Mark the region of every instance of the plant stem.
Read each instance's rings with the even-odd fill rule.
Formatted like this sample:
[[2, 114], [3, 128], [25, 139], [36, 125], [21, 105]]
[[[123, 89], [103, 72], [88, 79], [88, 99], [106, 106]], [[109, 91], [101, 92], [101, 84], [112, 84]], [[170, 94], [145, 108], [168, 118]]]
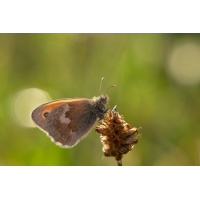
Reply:
[[117, 162], [118, 166], [122, 166], [122, 161], [121, 160], [117, 160]]

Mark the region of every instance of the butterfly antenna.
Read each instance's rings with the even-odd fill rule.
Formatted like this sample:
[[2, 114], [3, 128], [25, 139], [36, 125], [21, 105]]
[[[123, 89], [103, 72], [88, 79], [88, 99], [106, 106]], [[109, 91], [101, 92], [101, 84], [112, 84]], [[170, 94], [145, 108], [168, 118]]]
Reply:
[[99, 92], [99, 96], [100, 95], [102, 83], [104, 79], [104, 76], [101, 80], [100, 88]]
[[100, 95], [105, 94], [106, 91], [113, 87], [116, 87], [116, 85], [112, 85], [114, 86], [111, 86], [102, 93], [102, 94]]

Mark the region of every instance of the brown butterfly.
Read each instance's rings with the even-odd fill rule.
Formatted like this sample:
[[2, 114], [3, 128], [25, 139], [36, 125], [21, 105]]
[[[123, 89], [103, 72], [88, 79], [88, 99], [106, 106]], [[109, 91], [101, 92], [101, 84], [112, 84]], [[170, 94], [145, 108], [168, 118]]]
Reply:
[[[105, 106], [109, 100], [107, 95], [104, 94], [105, 92], [98, 97], [94, 97], [93, 99], [81, 98], [72, 98], [56, 100], [43, 104], [33, 110], [31, 116], [34, 123], [51, 138], [51, 140], [60, 146], [66, 148], [70, 148], [76, 145], [81, 139], [87, 135], [97, 120], [99, 121], [104, 118], [104, 116], [108, 110]], [[104, 78], [102, 78], [101, 83], [102, 84]], [[115, 85], [110, 87], [116, 87]], [[101, 91], [101, 84], [100, 89]]]

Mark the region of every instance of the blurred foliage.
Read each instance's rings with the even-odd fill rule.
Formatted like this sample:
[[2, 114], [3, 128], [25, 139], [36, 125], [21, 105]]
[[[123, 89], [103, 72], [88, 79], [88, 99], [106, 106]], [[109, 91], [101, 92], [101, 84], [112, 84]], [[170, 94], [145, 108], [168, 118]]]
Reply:
[[200, 34], [0, 34], [0, 150], [0, 165], [116, 165], [114, 158], [103, 157], [102, 146], [99, 135], [92, 130], [89, 135], [85, 138], [72, 149], [63, 149], [57, 146], [38, 128], [26, 128], [21, 126], [15, 121], [12, 113], [14, 96], [18, 91], [28, 88], [39, 88], [49, 93], [52, 99], [79, 97], [90, 98], [99, 95], [100, 78], [105, 77], [102, 87], [102, 91], [113, 85], [118, 85], [107, 92], [110, 98], [109, 105], [112, 109], [117, 104], [118, 111], [132, 127], [142, 127], [142, 137], [129, 154], [123, 157], [123, 165], [199, 165], [200, 137], [199, 110], [200, 84], [190, 85], [180, 84], [167, 73], [169, 55], [175, 43], [186, 38], [199, 42]]

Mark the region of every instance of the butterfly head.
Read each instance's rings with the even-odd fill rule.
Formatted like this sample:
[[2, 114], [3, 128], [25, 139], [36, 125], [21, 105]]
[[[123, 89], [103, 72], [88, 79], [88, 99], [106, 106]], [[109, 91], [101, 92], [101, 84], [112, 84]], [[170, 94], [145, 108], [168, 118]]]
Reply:
[[98, 97], [94, 97], [93, 99], [94, 103], [94, 108], [93, 112], [97, 115], [96, 116], [99, 120], [103, 119], [105, 114], [107, 113], [108, 108], [105, 107], [105, 106], [108, 102], [109, 98], [108, 95], [105, 94]]
[[106, 107], [104, 106], [108, 103], [109, 99], [108, 95], [104, 94], [105, 95], [101, 95], [98, 97], [94, 97], [93, 99], [97, 107], [104, 108]]
[[105, 95], [101, 95], [99, 98], [99, 103], [105, 105], [107, 104], [109, 99], [108, 95], [104, 94]]

